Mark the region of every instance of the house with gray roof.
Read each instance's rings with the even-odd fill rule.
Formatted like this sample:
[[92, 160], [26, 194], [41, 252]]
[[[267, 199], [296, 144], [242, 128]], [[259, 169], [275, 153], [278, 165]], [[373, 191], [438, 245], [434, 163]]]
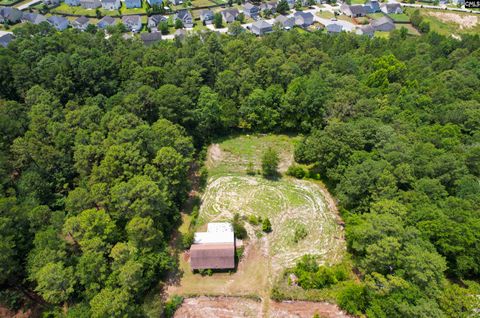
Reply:
[[109, 16], [104, 16], [97, 24], [98, 28], [105, 29], [110, 26], [112, 26], [116, 24], [116, 20], [113, 17]]
[[145, 32], [140, 34], [140, 37], [142, 41], [145, 45], [151, 45], [161, 40], [162, 38], [161, 33], [159, 32], [151, 32], [149, 33]]
[[161, 0], [147, 0], [147, 2], [152, 8], [155, 5], [161, 6], [163, 5], [163, 1]]
[[256, 19], [258, 16], [260, 12], [260, 8], [257, 6], [249, 2], [248, 2], [243, 5], [243, 11], [244, 15], [253, 19]]
[[85, 9], [94, 9], [98, 8], [102, 6], [102, 4], [100, 0], [80, 0], [80, 6]]
[[70, 6], [80, 6], [80, 0], [65, 0], [65, 3]]
[[288, 30], [294, 27], [295, 25], [295, 18], [282, 15], [280, 15], [275, 18], [275, 23], [281, 25], [282, 28], [286, 30]]
[[183, 0], [169, 0], [170, 3], [174, 5], [178, 5], [183, 4]]
[[138, 15], [132, 15], [128, 16], [123, 16], [122, 18], [122, 22], [127, 28], [133, 32], [139, 32], [142, 28], [141, 17]]
[[52, 16], [48, 18], [47, 17], [47, 22], [48, 22], [55, 28], [60, 31], [62, 31], [68, 28], [69, 24], [69, 21], [65, 18], [61, 16]]
[[381, 10], [379, 2], [376, 0], [368, 0], [365, 4], [364, 6], [367, 13], [372, 13], [381, 12]]
[[366, 11], [364, 6], [360, 5], [351, 5], [343, 4], [340, 7], [340, 11], [341, 9], [342, 13], [353, 18], [356, 17], [362, 17], [366, 15]]
[[239, 11], [236, 9], [226, 9], [220, 12], [224, 21], [227, 23], [231, 23], [235, 21], [237, 18], [239, 14]]
[[7, 22], [12, 23], [16, 23], [20, 21], [23, 15], [23, 12], [15, 8], [7, 7], [0, 7], [0, 23], [4, 23]]
[[185, 28], [192, 28], [194, 23], [193, 20], [193, 18], [191, 14], [188, 10], [179, 10], [174, 16], [174, 20], [178, 20], [177, 19], [181, 20]]
[[373, 37], [374, 35], [375, 30], [374, 29], [371, 25], [365, 25], [360, 27], [356, 30], [356, 34], [361, 35], [365, 35], [369, 37]]
[[330, 34], [335, 34], [339, 33], [343, 31], [343, 26], [339, 24], [333, 23], [332, 24], [328, 24], [326, 27], [327, 32]]
[[212, 24], [214, 16], [214, 13], [210, 10], [206, 9], [200, 11], [200, 19], [204, 25]]
[[31, 23], [37, 25], [43, 22], [47, 22], [47, 18], [43, 15], [35, 13], [24, 13], [22, 17], [22, 22], [26, 22]]
[[142, 7], [142, 3], [141, 0], [125, 0], [125, 7], [128, 8], [140, 8]]
[[269, 12], [272, 14], [274, 14], [276, 12], [277, 2], [275, 1], [271, 1], [269, 2], [264, 2], [260, 4], [260, 11], [263, 12]]
[[60, 4], [60, 0], [43, 0], [43, 3], [47, 6], [51, 7], [54, 6], [58, 6]]
[[392, 30], [395, 29], [395, 26], [393, 21], [388, 17], [385, 16], [378, 19], [371, 21], [370, 25], [372, 26], [375, 31], [387, 31], [387, 32]]
[[14, 39], [14, 35], [11, 33], [3, 33], [5, 34], [0, 35], [0, 46], [5, 47], [7, 47], [10, 42]]
[[102, 7], [103, 9], [108, 10], [116, 10], [120, 9], [121, 5], [121, 4], [120, 0], [103, 0], [101, 1]]
[[295, 23], [297, 26], [306, 27], [310, 26], [313, 22], [314, 18], [313, 14], [309, 12], [298, 11], [294, 13]]
[[403, 11], [399, 3], [387, 3], [381, 5], [381, 11], [387, 14], [399, 14], [403, 13]]
[[273, 31], [272, 25], [264, 20], [258, 20], [253, 23], [250, 28], [251, 32], [257, 35], [263, 35], [267, 33], [269, 33]]
[[84, 16], [80, 17], [71, 22], [72, 27], [80, 30], [85, 31], [89, 24], [90, 24], [90, 20]]
[[153, 29], [153, 28], [157, 28], [160, 22], [166, 22], [168, 18], [162, 15], [153, 15], [148, 18], [147, 23], [148, 28]]

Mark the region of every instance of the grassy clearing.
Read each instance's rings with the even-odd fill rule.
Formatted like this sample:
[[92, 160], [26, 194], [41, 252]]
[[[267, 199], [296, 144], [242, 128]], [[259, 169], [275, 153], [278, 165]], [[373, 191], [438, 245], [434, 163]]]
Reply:
[[365, 2], [365, 0], [351, 0], [351, 4], [354, 5], [363, 5]]
[[395, 22], [410, 22], [410, 19], [408, 15], [404, 13], [400, 14], [389, 14], [388, 16]]
[[[457, 35], [466, 34], [480, 34], [480, 17], [474, 14], [459, 12], [448, 12], [444, 10], [423, 9], [419, 9], [424, 20], [430, 24], [430, 29], [440, 34], [449, 36], [453, 34]], [[405, 14], [410, 15], [415, 11], [411, 8], [408, 8]]]
[[[52, 9], [51, 12], [53, 14], [57, 13], [60, 14], [73, 14], [78, 15], [95, 16], [96, 14], [96, 9], [85, 9], [79, 6], [70, 6], [66, 3], [62, 2], [59, 6]], [[101, 8], [99, 8], [100, 11], [102, 16], [118, 16], [119, 14], [118, 10], [105, 10]]]
[[320, 11], [316, 13], [316, 15], [322, 18], [329, 19], [333, 18], [334, 16], [335, 15], [331, 12], [329, 11]]
[[373, 19], [378, 19], [384, 16], [384, 14], [380, 12], [376, 12], [378, 13], [371, 13], [366, 16], [370, 18]]
[[404, 27], [408, 30], [408, 34], [410, 35], [419, 36], [420, 34], [416, 28], [415, 28], [410, 24], [395, 24], [395, 28], [398, 29], [402, 29], [400, 28]]

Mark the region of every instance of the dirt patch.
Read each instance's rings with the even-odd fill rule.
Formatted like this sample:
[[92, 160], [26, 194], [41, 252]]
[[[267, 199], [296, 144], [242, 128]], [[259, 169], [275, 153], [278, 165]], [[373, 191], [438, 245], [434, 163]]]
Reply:
[[323, 302], [314, 302], [297, 301], [293, 302], [272, 302], [270, 306], [270, 318], [310, 318], [317, 314], [321, 317], [328, 318], [346, 318], [351, 317], [342, 311], [335, 305]]
[[302, 301], [290, 302], [272, 302], [270, 305], [270, 310], [266, 315], [261, 312], [261, 303], [251, 299], [234, 297], [200, 297], [196, 298], [187, 298], [174, 316], [177, 318], [237, 318], [241, 317], [250, 318], [260, 318], [264, 317], [275, 318], [310, 318], [317, 314], [321, 317], [328, 318], [349, 318], [349, 316], [342, 311], [335, 305], [323, 302], [306, 302]]
[[29, 308], [26, 312], [21, 311], [15, 312], [11, 311], [8, 309], [0, 305], [0, 317], [7, 318], [28, 318], [32, 316], [32, 312]]
[[206, 163], [207, 167], [211, 168], [215, 166], [217, 162], [221, 162], [224, 156], [219, 144], [213, 144], [208, 148], [207, 155], [207, 161]]
[[474, 28], [478, 23], [478, 18], [477, 16], [469, 15], [461, 15], [453, 13], [435, 12], [426, 12], [427, 15], [432, 16], [445, 23], [453, 23], [458, 24], [460, 29], [467, 29]]

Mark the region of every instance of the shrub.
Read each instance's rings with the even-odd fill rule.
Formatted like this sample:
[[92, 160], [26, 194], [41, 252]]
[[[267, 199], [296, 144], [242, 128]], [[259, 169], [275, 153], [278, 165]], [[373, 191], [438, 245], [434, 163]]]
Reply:
[[254, 166], [252, 162], [250, 162], [247, 164], [247, 168], [246, 171], [247, 175], [251, 175], [252, 176], [256, 174], [256, 172]]
[[180, 307], [183, 302], [184, 298], [181, 296], [175, 295], [165, 303], [165, 305], [164, 314], [166, 318], [170, 318], [174, 316], [176, 310]]
[[189, 249], [192, 244], [193, 244], [194, 240], [194, 233], [193, 231], [189, 231], [189, 232], [185, 234], [182, 238], [182, 245], [183, 249]]
[[262, 223], [262, 231], [266, 233], [270, 233], [272, 230], [272, 226], [270, 220], [267, 218], [265, 218]]
[[248, 234], [238, 213], [235, 213], [232, 223], [233, 228], [235, 236], [236, 237], [240, 239], [244, 239], [247, 238]]
[[359, 315], [365, 311], [367, 301], [366, 298], [366, 294], [365, 287], [361, 284], [354, 283], [352, 282], [344, 289], [339, 293], [337, 301], [340, 307], [344, 310], [353, 315]]
[[305, 238], [308, 234], [308, 233], [304, 225], [302, 224], [301, 224], [295, 228], [294, 238], [294, 242], [297, 243]]
[[208, 171], [206, 167], [202, 167], [199, 172], [199, 186], [201, 190], [205, 189], [206, 185], [207, 185], [208, 175]]
[[301, 166], [294, 164], [290, 166], [287, 171], [287, 175], [289, 175], [299, 179], [301, 179], [307, 176], [308, 176], [308, 171]]
[[5, 289], [5, 290], [0, 291], [0, 304], [1, 304], [5, 306], [9, 309], [15, 311], [21, 308], [22, 300], [23, 300], [22, 293], [18, 292], [19, 291], [9, 289]]
[[249, 215], [247, 219], [248, 222], [253, 225], [258, 225], [259, 223], [259, 218], [258, 220], [257, 216], [253, 215]]
[[262, 175], [265, 177], [275, 177], [278, 173], [278, 165], [280, 160], [277, 151], [271, 148], [268, 148], [262, 157]]

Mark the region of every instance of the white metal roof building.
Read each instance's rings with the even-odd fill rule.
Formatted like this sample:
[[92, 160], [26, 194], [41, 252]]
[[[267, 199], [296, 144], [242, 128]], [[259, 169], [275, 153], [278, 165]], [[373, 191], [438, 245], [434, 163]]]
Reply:
[[194, 244], [205, 244], [216, 243], [214, 244], [223, 243], [234, 243], [234, 235], [233, 228], [231, 224], [227, 222], [217, 222], [213, 223], [208, 223], [207, 228], [207, 232], [196, 232], [194, 236]]

